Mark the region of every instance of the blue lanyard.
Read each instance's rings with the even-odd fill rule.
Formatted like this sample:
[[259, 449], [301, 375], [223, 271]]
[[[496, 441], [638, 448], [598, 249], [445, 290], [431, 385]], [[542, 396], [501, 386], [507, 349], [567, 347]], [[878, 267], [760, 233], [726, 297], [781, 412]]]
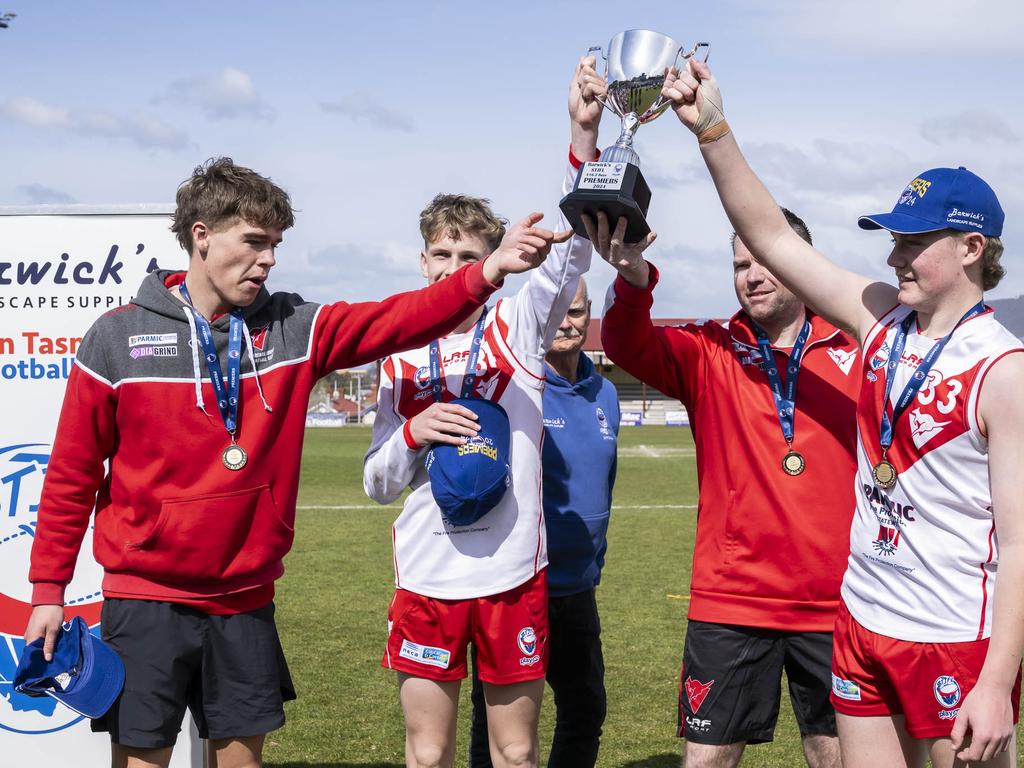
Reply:
[[[476, 369], [483, 333], [484, 325], [487, 313], [486, 307], [475, 327], [460, 397], [464, 399], [472, 397], [477, 374]], [[429, 354], [430, 376], [434, 402], [442, 402], [443, 382], [440, 369], [439, 341], [435, 340], [429, 344]]]
[[905, 386], [890, 419], [889, 412], [889, 400], [895, 377], [897, 367], [901, 359], [911, 325], [916, 322], [917, 315], [916, 311], [911, 312], [899, 325], [894, 336], [886, 367], [886, 383], [882, 408], [880, 432], [880, 442], [883, 449], [888, 449], [892, 444], [895, 423], [906, 410], [921, 388], [935, 362], [945, 346], [960, 325], [985, 311], [984, 301], [980, 301], [969, 309], [948, 334], [933, 344]]
[[775, 356], [766, 332], [760, 326], [752, 322], [763, 361], [761, 366], [768, 378], [778, 418], [786, 444], [792, 444], [794, 433], [794, 418], [798, 376], [801, 365], [803, 352], [811, 331], [811, 322], [806, 319], [792, 348], [786, 370], [787, 374], [785, 387], [783, 387], [775, 361]]
[[195, 309], [184, 281], [177, 286], [193, 313], [197, 328], [197, 337], [202, 350], [223, 422], [228, 433], [233, 437], [237, 427], [238, 398], [240, 387], [241, 350], [243, 322], [241, 309], [234, 308], [230, 314], [228, 353], [228, 380], [226, 386], [208, 321]]

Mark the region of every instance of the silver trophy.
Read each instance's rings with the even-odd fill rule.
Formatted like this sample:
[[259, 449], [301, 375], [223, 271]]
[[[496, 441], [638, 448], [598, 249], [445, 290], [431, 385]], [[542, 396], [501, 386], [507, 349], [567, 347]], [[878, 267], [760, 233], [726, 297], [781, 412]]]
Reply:
[[572, 192], [562, 199], [560, 206], [576, 233], [587, 237], [581, 216], [586, 214], [596, 221], [597, 211], [604, 211], [613, 227], [621, 215], [628, 219], [625, 242], [638, 242], [651, 231], [646, 219], [650, 198], [650, 190], [640, 171], [640, 158], [632, 146], [634, 136], [640, 125], [654, 120], [668, 108], [669, 102], [661, 96], [666, 71], [693, 56], [702, 48], [709, 49], [709, 43], [698, 43], [687, 53], [681, 45], [667, 36], [649, 30], [628, 30], [616, 34], [608, 44], [607, 54], [599, 47], [591, 47], [587, 53], [600, 52], [606, 63], [605, 76], [608, 81], [608, 92], [601, 104], [621, 118], [622, 128], [618, 140], [603, 152], [598, 162], [584, 163], [579, 172]]

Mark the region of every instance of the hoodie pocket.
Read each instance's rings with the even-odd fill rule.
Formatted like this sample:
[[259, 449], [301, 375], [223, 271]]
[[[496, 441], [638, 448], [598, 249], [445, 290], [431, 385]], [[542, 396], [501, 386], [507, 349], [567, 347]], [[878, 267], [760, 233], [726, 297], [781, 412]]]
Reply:
[[128, 545], [128, 572], [167, 582], [207, 582], [237, 579], [256, 573], [282, 559], [292, 544], [294, 530], [281, 518], [268, 485], [225, 494], [208, 495], [164, 501], [154, 527], [142, 540]]

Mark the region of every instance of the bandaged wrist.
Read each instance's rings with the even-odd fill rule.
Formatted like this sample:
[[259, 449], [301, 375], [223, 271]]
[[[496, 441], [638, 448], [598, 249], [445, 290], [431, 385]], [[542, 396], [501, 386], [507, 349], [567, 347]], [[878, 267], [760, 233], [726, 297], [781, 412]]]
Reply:
[[728, 122], [724, 119], [711, 127], [698, 134], [697, 138], [700, 145], [711, 143], [716, 141], [730, 132], [730, 128]]

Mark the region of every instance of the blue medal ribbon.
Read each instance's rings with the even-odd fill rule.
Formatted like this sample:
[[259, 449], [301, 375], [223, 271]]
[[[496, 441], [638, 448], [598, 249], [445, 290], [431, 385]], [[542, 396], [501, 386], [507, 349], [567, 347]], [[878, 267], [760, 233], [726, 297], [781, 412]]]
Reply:
[[230, 314], [227, 369], [228, 373], [226, 385], [218, 357], [209, 322], [195, 309], [184, 281], [178, 285], [181, 294], [188, 304], [193, 314], [196, 323], [198, 339], [212, 384], [220, 413], [226, 429], [233, 441], [237, 425], [238, 399], [240, 388], [241, 352], [243, 330], [243, 314], [240, 308], [233, 309]]
[[[477, 374], [476, 368], [483, 335], [484, 325], [488, 310], [485, 308], [475, 327], [460, 397], [464, 399], [472, 398]], [[434, 402], [442, 402], [443, 382], [440, 367], [439, 341], [435, 340], [429, 344], [429, 355], [430, 377]]]
[[802, 356], [811, 331], [811, 322], [806, 319], [792, 348], [786, 370], [786, 383], [783, 387], [775, 360], [774, 352], [766, 332], [758, 325], [752, 321], [760, 352], [763, 358], [761, 366], [768, 379], [782, 433], [787, 444], [791, 446], [794, 435], [794, 419], [798, 377], [802, 361]]
[[895, 374], [904, 350], [908, 333], [917, 318], [916, 311], [911, 312], [899, 325], [894, 336], [885, 370], [886, 382], [882, 407], [880, 431], [880, 442], [884, 459], [886, 451], [892, 444], [895, 424], [917, 395], [935, 362], [945, 346], [960, 325], [985, 311], [984, 301], [980, 301], [967, 311], [948, 334], [934, 343], [918, 366], [905, 386], [898, 401], [892, 411], [892, 416], [889, 415], [889, 399], [894, 382]]

